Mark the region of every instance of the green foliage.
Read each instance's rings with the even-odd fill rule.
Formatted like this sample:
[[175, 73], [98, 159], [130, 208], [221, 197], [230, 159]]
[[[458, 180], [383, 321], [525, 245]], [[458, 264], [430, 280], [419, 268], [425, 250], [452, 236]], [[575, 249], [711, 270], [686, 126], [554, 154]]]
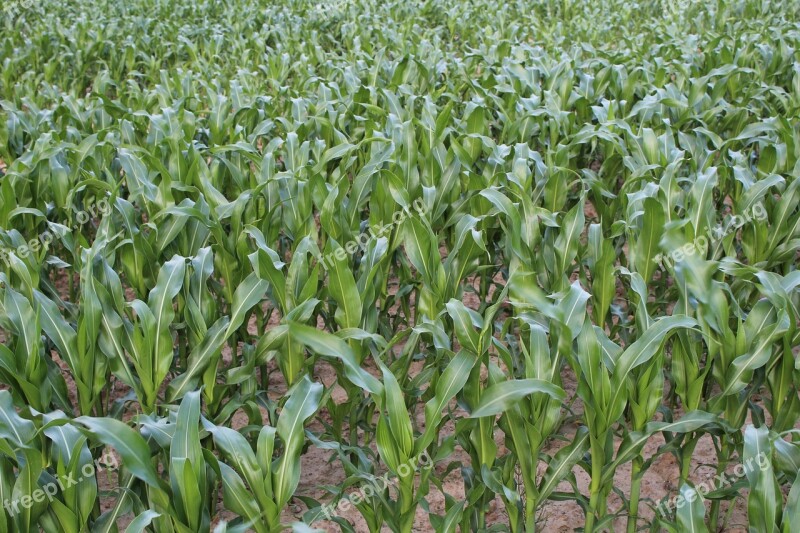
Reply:
[[[750, 532], [796, 531], [800, 522], [800, 270], [800, 8], [795, 2], [743, 0], [632, 2], [376, 1], [58, 0], [20, 3], [0, 13], [0, 505], [0, 531], [272, 532], [337, 526], [343, 531], [533, 531], [547, 528], [545, 509], [554, 501], [572, 500], [584, 514], [583, 530], [719, 531], [731, 526], [730, 507], [743, 500]], [[653, 463], [667, 453], [676, 457], [673, 490], [659, 501], [641, 482]], [[696, 448], [713, 443], [716, 475], [744, 468], [732, 482], [701, 492]], [[122, 466], [107, 474], [95, 466], [110, 449]], [[307, 465], [321, 457], [336, 474], [331, 478]]]

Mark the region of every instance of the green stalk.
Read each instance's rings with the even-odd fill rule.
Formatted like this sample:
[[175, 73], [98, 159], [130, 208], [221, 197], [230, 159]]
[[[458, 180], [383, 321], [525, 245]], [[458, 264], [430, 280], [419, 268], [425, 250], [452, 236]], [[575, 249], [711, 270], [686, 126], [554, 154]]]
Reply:
[[526, 508], [525, 529], [526, 533], [535, 533], [536, 529], [535, 510], [536, 512], [536, 499], [532, 497], [528, 496], [526, 499]]
[[718, 522], [721, 500], [713, 500], [710, 508], [709, 525], [709, 531], [718, 531]]
[[690, 434], [688, 441], [681, 451], [681, 461], [680, 484], [688, 480], [689, 472], [691, 465], [691, 459], [694, 450], [697, 444], [697, 439], [693, 439], [693, 434]]
[[[718, 530], [718, 524], [721, 500], [713, 500], [711, 505], [709, 517], [709, 531], [713, 532]], [[721, 447], [720, 453], [723, 458], [720, 462], [719, 460], [717, 466], [715, 473], [715, 476], [719, 476], [725, 469], [727, 467], [729, 454], [728, 451], [728, 442], [724, 438]]]
[[594, 531], [595, 518], [602, 516], [600, 507], [603, 502], [601, 486], [602, 470], [605, 455], [603, 447], [594, 436], [590, 437], [591, 455], [591, 474], [590, 497], [589, 511], [586, 516], [586, 521], [584, 531], [590, 533]]
[[631, 488], [629, 506], [627, 521], [627, 533], [635, 533], [638, 519], [638, 507], [640, 495], [641, 476], [640, 474], [643, 463], [643, 458], [640, 456], [633, 459], [631, 467]]
[[[537, 505], [537, 486], [535, 481], [536, 471], [536, 463], [531, 464], [526, 461], [520, 461], [521, 471], [525, 488], [525, 532], [535, 532], [536, 526], [535, 514]], [[531, 451], [531, 457], [538, 457], [540, 446], [535, 446]]]
[[179, 358], [182, 368], [187, 368], [187, 337], [183, 335], [178, 335], [178, 342]]
[[71, 272], [67, 277], [68, 277], [68, 284], [70, 301], [73, 302], [75, 301], [75, 292], [74, 281], [74, 277]]
[[269, 391], [269, 372], [266, 364], [260, 367], [261, 386], [264, 391]]
[[413, 496], [415, 475], [413, 473], [400, 479], [400, 497], [399, 497], [401, 513], [401, 530], [405, 533], [411, 533], [413, 526], [415, 514], [412, 511], [414, 507], [414, 498]]

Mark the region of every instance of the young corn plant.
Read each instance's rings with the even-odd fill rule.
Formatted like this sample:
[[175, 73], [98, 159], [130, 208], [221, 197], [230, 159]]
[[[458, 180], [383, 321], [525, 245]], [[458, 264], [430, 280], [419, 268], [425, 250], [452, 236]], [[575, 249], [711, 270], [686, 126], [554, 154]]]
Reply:
[[242, 524], [259, 532], [282, 531], [281, 513], [294, 494], [300, 478], [300, 459], [305, 443], [304, 422], [318, 410], [323, 385], [311, 382], [306, 376], [292, 389], [289, 398], [281, 411], [275, 426], [264, 425], [258, 433], [254, 448], [245, 436], [233, 429], [206, 424], [206, 429], [211, 435], [224, 460], [219, 464], [225, 507], [239, 516]]

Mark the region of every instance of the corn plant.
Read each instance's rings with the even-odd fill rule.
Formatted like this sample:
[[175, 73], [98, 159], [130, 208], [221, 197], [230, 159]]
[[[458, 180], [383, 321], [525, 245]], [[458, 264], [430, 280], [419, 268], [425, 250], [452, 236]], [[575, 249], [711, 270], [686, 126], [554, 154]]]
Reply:
[[[0, 10], [0, 493], [2, 531], [313, 531], [549, 531], [556, 509], [582, 530], [722, 531], [741, 525], [755, 532], [793, 531], [797, 525], [800, 356], [800, 131], [800, 9], [796, 2], [739, 0], [580, 3], [548, 0], [542, 2], [353, 0], [237, 0], [27, 1], [7, 1]], [[736, 480], [704, 491], [702, 472], [722, 478], [734, 471]], [[108, 452], [120, 459], [120, 469], [101, 473], [97, 462]]]

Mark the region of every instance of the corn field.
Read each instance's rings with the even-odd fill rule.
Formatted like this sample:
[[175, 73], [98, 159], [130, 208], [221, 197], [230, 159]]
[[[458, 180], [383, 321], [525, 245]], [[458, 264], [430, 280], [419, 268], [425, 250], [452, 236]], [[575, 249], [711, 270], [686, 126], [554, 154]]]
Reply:
[[790, 533], [800, 531], [800, 211], [800, 3], [768, 0], [655, 1], [491, 0], [3, 0], [0, 20], [0, 533], [63, 532], [493, 532], [624, 531]]

